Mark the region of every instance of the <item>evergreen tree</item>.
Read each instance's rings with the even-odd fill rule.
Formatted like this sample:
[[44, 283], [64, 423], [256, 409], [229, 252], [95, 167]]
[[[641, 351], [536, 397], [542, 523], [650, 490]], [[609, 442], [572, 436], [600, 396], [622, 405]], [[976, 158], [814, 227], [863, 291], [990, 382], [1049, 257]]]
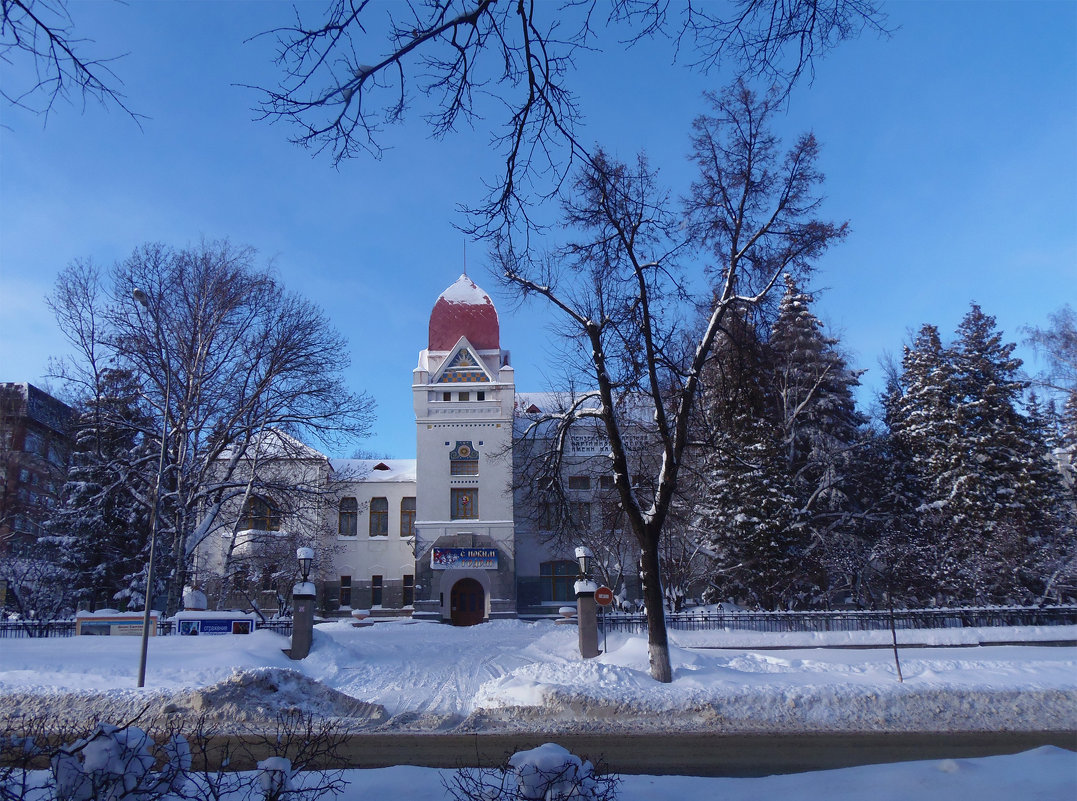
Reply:
[[135, 499], [146, 490], [149, 459], [145, 442], [136, 432], [148, 425], [148, 419], [139, 406], [138, 389], [129, 372], [104, 369], [94, 395], [82, 402], [74, 435], [70, 469], [58, 509], [50, 521], [48, 541], [58, 546], [62, 565], [72, 575], [79, 602], [91, 609], [124, 605], [128, 598], [139, 608], [145, 589], [144, 569], [148, 556], [148, 517], [144, 506]]
[[913, 345], [905, 350], [900, 397], [894, 399], [889, 422], [899, 452], [907, 458], [920, 495], [917, 511], [919, 528], [924, 536], [924, 575], [943, 601], [984, 603], [1028, 600], [1043, 588], [1042, 561], [1059, 550], [1061, 485], [1057, 473], [1050, 467], [1043, 430], [1019, 410], [1026, 383], [1019, 378], [1020, 360], [1013, 356], [1015, 345], [1004, 343], [993, 319], [974, 304], [959, 326], [954, 346], [945, 349], [934, 326], [924, 326]]
[[769, 423], [745, 413], [723, 433], [705, 460], [706, 487], [696, 507], [696, 527], [712, 560], [711, 595], [719, 599], [733, 598], [767, 609], [785, 608], [801, 605], [817, 591], [818, 571], [811, 559], [809, 531], [797, 522], [797, 503], [784, 468], [783, 445], [780, 431]]
[[825, 335], [821, 321], [811, 312], [812, 296], [799, 290], [792, 276], [786, 275], [786, 287], [770, 337], [769, 346], [772, 374], [768, 377], [774, 419], [782, 434], [783, 470], [794, 493], [797, 525], [808, 529], [814, 546], [831, 566], [834, 590], [848, 590], [849, 560], [857, 505], [851, 495], [865, 418], [855, 410], [854, 390], [859, 384], [859, 373], [850, 369], [838, 349], [838, 340]]

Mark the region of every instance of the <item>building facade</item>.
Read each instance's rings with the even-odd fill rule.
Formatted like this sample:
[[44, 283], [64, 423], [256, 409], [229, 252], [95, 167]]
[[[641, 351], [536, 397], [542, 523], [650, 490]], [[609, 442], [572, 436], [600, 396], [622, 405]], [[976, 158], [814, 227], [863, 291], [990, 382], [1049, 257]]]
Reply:
[[[491, 298], [464, 274], [437, 298], [430, 316], [426, 342], [411, 376], [416, 429], [416, 459], [400, 460], [321, 459], [326, 468], [325, 490], [320, 500], [320, 524], [301, 519], [272, 498], [258, 499], [267, 508], [283, 510], [276, 514], [243, 514], [239, 539], [247, 550], [268, 538], [248, 526], [276, 527], [268, 539], [291, 543], [299, 529], [305, 530], [319, 555], [317, 567], [323, 612], [344, 615], [361, 610], [373, 617], [404, 615], [465, 625], [501, 618], [555, 615], [559, 606], [575, 601], [572, 588], [576, 573], [572, 542], [554, 533], [565, 521], [565, 514], [547, 514], [536, 493], [525, 491], [527, 455], [513, 442], [516, 434], [553, 395], [518, 395], [509, 350], [502, 348], [498, 315]], [[575, 472], [566, 480], [576, 527], [605, 525], [605, 518], [595, 510], [612, 489], [612, 479], [600, 476], [605, 450], [585, 435], [572, 440], [565, 468]], [[219, 570], [224, 557], [199, 557], [203, 576]], [[220, 542], [211, 537], [209, 547], [221, 550], [235, 539], [234, 532], [222, 530]]]
[[69, 445], [68, 427], [74, 411], [67, 405], [31, 384], [0, 382], [0, 556], [22, 544], [32, 542], [41, 532], [41, 522], [48, 518], [60, 495], [65, 477]]

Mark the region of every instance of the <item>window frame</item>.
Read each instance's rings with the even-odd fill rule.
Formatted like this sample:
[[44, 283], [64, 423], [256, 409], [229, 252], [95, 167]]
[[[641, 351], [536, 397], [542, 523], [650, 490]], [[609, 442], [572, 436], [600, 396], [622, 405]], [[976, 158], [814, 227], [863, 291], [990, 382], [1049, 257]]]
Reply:
[[338, 505], [338, 537], [349, 538], [349, 539], [357, 537], [358, 527], [358, 499], [352, 495], [340, 498]]
[[540, 599], [543, 604], [565, 603], [575, 600], [575, 592], [574, 585], [578, 575], [578, 564], [571, 560], [552, 560], [540, 563]]
[[271, 532], [278, 532], [282, 530], [282, 523], [283, 515], [280, 509], [268, 498], [258, 495], [251, 495], [244, 504], [241, 515], [242, 530], [249, 530]]
[[452, 487], [450, 491], [450, 520], [473, 520], [479, 518], [479, 500], [477, 487]]
[[379, 496], [370, 498], [368, 513], [368, 536], [372, 538], [388, 537], [389, 531], [389, 505], [387, 496]]
[[[416, 496], [403, 496], [400, 502], [400, 522], [399, 533], [401, 538], [410, 538], [415, 536], [416, 502]], [[406, 507], [407, 501], [410, 501], [410, 505]]]

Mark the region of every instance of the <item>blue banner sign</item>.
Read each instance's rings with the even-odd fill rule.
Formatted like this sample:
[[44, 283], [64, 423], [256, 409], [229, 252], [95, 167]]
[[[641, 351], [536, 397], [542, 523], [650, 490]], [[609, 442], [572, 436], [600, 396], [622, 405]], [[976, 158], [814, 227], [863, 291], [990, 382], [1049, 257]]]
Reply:
[[498, 566], [498, 548], [440, 548], [434, 547], [432, 551], [431, 562], [432, 569], [438, 570], [455, 569], [475, 569], [496, 570]]

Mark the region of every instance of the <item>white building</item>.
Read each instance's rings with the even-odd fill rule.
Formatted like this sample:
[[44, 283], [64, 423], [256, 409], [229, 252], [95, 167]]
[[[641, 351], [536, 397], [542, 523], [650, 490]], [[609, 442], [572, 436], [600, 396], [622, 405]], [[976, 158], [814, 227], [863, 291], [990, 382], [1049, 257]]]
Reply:
[[[329, 614], [369, 608], [373, 617], [403, 614], [466, 625], [497, 618], [556, 613], [556, 608], [571, 600], [575, 567], [571, 547], [551, 548], [541, 542], [542, 514], [517, 508], [523, 495], [514, 489], [513, 426], [527, 414], [520, 409], [509, 352], [501, 347], [498, 315], [491, 298], [464, 274], [438, 297], [431, 313], [426, 347], [420, 350], [412, 381], [416, 429], [416, 460], [348, 460], [324, 458], [330, 494], [322, 500], [322, 523], [317, 527], [321, 608]], [[607, 487], [598, 475], [575, 502], [578, 509], [589, 506], [595, 490]], [[290, 529], [286, 511], [276, 519], [281, 532]]]

